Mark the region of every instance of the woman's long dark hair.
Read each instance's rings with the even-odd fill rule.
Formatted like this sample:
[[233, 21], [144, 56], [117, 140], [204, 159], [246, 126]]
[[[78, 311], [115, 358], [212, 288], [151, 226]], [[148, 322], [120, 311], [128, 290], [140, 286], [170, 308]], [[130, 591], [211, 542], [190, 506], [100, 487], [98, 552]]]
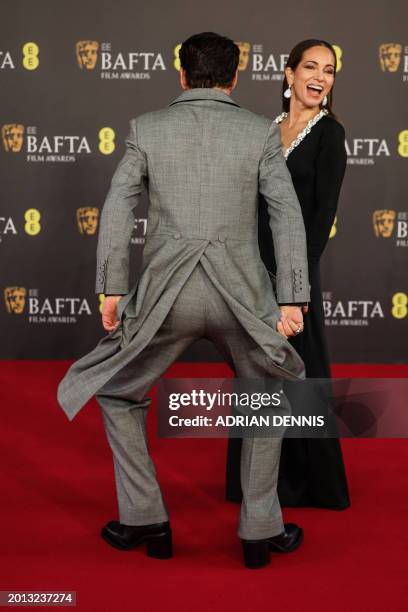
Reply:
[[[315, 39], [307, 39], [297, 44], [292, 50], [287, 61], [286, 66], [295, 71], [302, 58], [305, 51], [314, 46], [323, 46], [327, 48], [332, 52], [334, 59], [334, 78], [337, 70], [337, 60], [335, 51], [332, 45], [326, 41]], [[290, 99], [284, 97], [284, 93], [288, 86], [288, 82], [285, 74], [282, 85], [282, 110], [289, 113], [290, 103]], [[320, 108], [326, 108], [332, 117], [337, 118], [332, 109], [333, 103], [333, 93], [334, 83], [327, 97], [327, 104], [323, 107], [320, 104]]]

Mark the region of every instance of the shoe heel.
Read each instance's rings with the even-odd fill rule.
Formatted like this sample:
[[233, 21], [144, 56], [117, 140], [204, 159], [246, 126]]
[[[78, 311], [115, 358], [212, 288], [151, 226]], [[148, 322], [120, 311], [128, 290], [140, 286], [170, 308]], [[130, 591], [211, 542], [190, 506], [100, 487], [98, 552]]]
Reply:
[[146, 542], [146, 550], [147, 556], [154, 558], [161, 559], [167, 559], [173, 557], [172, 544], [172, 534], [171, 530], [165, 533], [152, 536], [149, 537]]
[[242, 540], [243, 553], [244, 557], [244, 562], [246, 567], [251, 569], [255, 569], [260, 568], [269, 564], [270, 562], [270, 555], [269, 546], [267, 541], [256, 541]]

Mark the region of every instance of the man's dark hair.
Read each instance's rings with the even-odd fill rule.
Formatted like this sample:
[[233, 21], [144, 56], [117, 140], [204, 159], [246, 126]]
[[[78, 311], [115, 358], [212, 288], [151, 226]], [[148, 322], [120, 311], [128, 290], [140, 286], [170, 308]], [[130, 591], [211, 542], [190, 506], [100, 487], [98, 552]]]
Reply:
[[239, 48], [233, 41], [228, 38], [212, 32], [206, 32], [191, 36], [183, 43], [179, 52], [181, 67], [185, 70], [187, 83], [190, 88], [199, 88], [226, 87], [230, 85], [233, 80], [239, 61]]

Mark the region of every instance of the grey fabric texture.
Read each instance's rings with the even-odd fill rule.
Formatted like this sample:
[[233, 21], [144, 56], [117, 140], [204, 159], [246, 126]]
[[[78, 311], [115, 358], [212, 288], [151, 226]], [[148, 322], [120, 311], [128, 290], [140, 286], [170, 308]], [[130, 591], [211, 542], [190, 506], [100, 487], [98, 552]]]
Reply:
[[[58, 387], [58, 400], [69, 419], [73, 419], [88, 400], [106, 383], [123, 369], [150, 344], [169, 314], [175, 301], [195, 268], [200, 263], [211, 284], [254, 342], [271, 375], [292, 378], [304, 378], [304, 364], [289, 342], [275, 330], [280, 314], [278, 303], [300, 303], [309, 301], [309, 290], [305, 233], [301, 210], [281, 148], [279, 127], [271, 120], [241, 108], [225, 93], [212, 89], [193, 89], [183, 93], [165, 109], [145, 114], [130, 121], [130, 131], [126, 141], [126, 151], [115, 172], [102, 211], [98, 235], [96, 293], [123, 294], [118, 306], [119, 327], [101, 339], [93, 350], [72, 364]], [[148, 190], [149, 202], [146, 239], [140, 274], [129, 283], [129, 252], [135, 214], [144, 188]], [[267, 202], [277, 264], [276, 291], [260, 257], [257, 240], [258, 192], [263, 194]]]
[[[169, 314], [149, 345], [98, 391], [96, 398], [101, 408], [107, 438], [113, 453], [119, 520], [126, 525], [140, 525], [156, 523], [169, 520], [169, 512], [156, 476], [155, 466], [149, 453], [146, 431], [146, 418], [151, 399], [145, 395], [151, 387], [188, 345], [198, 338], [204, 337], [212, 341], [240, 379], [268, 377], [268, 365], [251, 336], [247, 334], [212, 283], [199, 262], [176, 299]], [[280, 534], [284, 529], [279, 501], [276, 491], [282, 438], [246, 437], [243, 441], [241, 461], [241, 478], [243, 494], [238, 531], [239, 537], [247, 539], [257, 539]], [[165, 408], [158, 405], [159, 419], [168, 417], [168, 411], [160, 411]]]
[[[102, 212], [98, 239], [96, 293], [123, 294], [118, 304], [119, 326], [103, 338], [91, 352], [73, 363], [58, 386], [58, 402], [71, 420], [94, 394], [102, 412], [107, 438], [112, 450], [120, 521], [128, 525], [142, 525], [165, 521], [169, 515], [148, 449], [146, 430], [149, 389], [192, 342], [205, 337], [214, 343], [239, 377], [262, 378], [269, 377], [304, 378], [304, 363], [288, 341], [275, 330], [280, 314], [278, 302], [304, 302], [309, 300], [305, 229], [299, 204], [281, 149], [279, 126], [238, 106], [228, 95], [212, 89], [195, 89], [184, 93], [166, 109], [131, 119], [126, 152], [116, 170]], [[243, 493], [238, 534], [243, 539], [259, 539], [280, 534], [284, 528], [276, 489], [282, 439], [254, 436], [242, 439], [241, 480]], [[129, 285], [129, 249], [135, 214], [143, 189], [148, 189], [149, 202], [147, 232], [140, 275]], [[267, 200], [278, 271], [273, 284], [260, 257], [257, 238], [258, 192]]]

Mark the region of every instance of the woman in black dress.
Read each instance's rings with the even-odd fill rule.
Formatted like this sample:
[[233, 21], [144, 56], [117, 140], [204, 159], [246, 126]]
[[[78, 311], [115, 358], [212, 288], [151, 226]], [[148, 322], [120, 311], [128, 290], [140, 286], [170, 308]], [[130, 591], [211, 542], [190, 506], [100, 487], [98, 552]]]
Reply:
[[[324, 329], [324, 318], [320, 278], [319, 261], [326, 245], [336, 214], [338, 199], [346, 167], [345, 134], [344, 128], [336, 119], [332, 110], [332, 91], [336, 70], [336, 57], [333, 47], [327, 42], [313, 39], [304, 41], [295, 46], [288, 59], [282, 91], [283, 111], [275, 120], [280, 125], [283, 150], [303, 214], [307, 238], [309, 275], [311, 290], [311, 300], [308, 308], [304, 307], [304, 331], [289, 340], [305, 362], [306, 376], [310, 378], [330, 378], [330, 367]], [[283, 438], [278, 490], [281, 506], [308, 506], [344, 509], [350, 505], [347, 483], [339, 439], [309, 439]], [[239, 474], [241, 439], [229, 439], [227, 459], [227, 477], [226, 496], [229, 501], [240, 501], [242, 497]], [[266, 203], [261, 199], [259, 214], [259, 245], [262, 258], [268, 270], [275, 274], [276, 267]]]

